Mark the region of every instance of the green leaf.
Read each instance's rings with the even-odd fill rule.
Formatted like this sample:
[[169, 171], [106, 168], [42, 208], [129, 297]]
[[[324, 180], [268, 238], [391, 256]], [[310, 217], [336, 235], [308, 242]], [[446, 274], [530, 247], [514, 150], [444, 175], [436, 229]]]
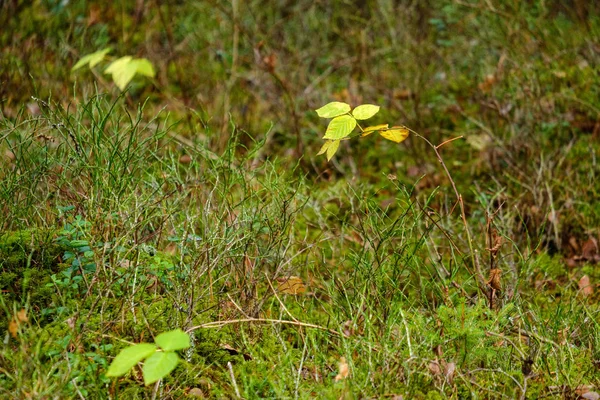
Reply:
[[341, 139], [349, 135], [355, 128], [357, 123], [354, 117], [347, 115], [343, 115], [333, 119], [329, 124], [325, 134], [324, 139], [328, 139], [337, 140]]
[[376, 114], [380, 109], [380, 107], [375, 105], [368, 104], [364, 104], [357, 107], [352, 111], [352, 115], [358, 120], [365, 120], [370, 118]]
[[136, 74], [137, 65], [131, 62], [133, 57], [129, 56], [125, 56], [116, 60], [109, 65], [105, 71], [108, 74], [112, 74], [113, 80], [117, 86], [120, 90], [124, 90], [128, 84]]
[[123, 349], [114, 359], [108, 369], [106, 376], [113, 377], [121, 376], [125, 374], [140, 361], [156, 352], [157, 348], [155, 345], [146, 343], [140, 343]]
[[409, 130], [405, 127], [399, 126], [395, 126], [390, 129], [382, 131], [381, 130], [380, 135], [389, 140], [399, 143], [405, 140], [409, 135]]
[[79, 247], [88, 246], [89, 244], [90, 243], [86, 240], [73, 240], [69, 242], [72, 247]]
[[326, 157], [327, 155], [327, 160], [330, 161], [333, 156], [337, 151], [339, 147], [340, 143], [340, 140], [336, 140], [332, 142], [331, 143], [329, 147], [328, 146]]
[[178, 350], [185, 349], [190, 347], [190, 339], [189, 335], [184, 332], [180, 329], [176, 329], [171, 331], [162, 333], [155, 338], [155, 343], [160, 346], [163, 350], [168, 351]]
[[319, 117], [326, 118], [333, 118], [350, 112], [351, 108], [347, 103], [339, 102], [331, 102], [326, 105], [316, 110]]
[[367, 136], [376, 131], [381, 130], [385, 130], [389, 128], [389, 124], [382, 124], [380, 125], [370, 126], [363, 129], [363, 134], [362, 132], [361, 137], [363, 137]]
[[108, 53], [113, 49], [110, 48], [106, 48], [87, 55], [81, 58], [73, 67], [71, 71], [74, 71], [88, 64], [90, 68], [92, 68], [103, 60]]
[[170, 373], [177, 365], [179, 361], [179, 358], [177, 354], [173, 352], [156, 352], [146, 360], [142, 369], [145, 385], [151, 384], [161, 379]]

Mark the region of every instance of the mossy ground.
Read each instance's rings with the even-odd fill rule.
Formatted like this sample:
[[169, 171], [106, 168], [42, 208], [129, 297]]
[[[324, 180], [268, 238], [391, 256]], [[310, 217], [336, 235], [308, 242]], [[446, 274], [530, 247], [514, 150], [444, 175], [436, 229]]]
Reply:
[[[594, 1], [464, 2], [436, 0], [408, 2], [243, 2], [236, 10], [227, 2], [5, 2], [0, 4], [0, 243], [1, 330], [4, 339], [0, 353], [0, 397], [13, 398], [398, 398], [573, 398], [600, 388], [599, 237], [598, 175], [600, 11]], [[331, 164], [316, 156], [327, 123], [311, 111], [332, 100], [383, 106], [373, 123], [406, 124], [435, 144], [463, 135], [438, 149], [453, 179], [449, 179], [429, 145], [413, 135], [399, 146], [372, 136], [343, 143]], [[107, 366], [121, 348], [175, 328], [190, 330], [194, 344], [175, 371], [155, 386], [145, 387], [138, 367], [121, 379], [106, 378]], [[113, 46], [113, 56], [147, 57], [159, 72], [154, 80], [135, 77], [128, 92], [120, 94], [100, 67], [71, 73], [70, 69], [82, 55]], [[493, 264], [501, 271], [499, 292], [490, 308], [490, 234], [503, 240]], [[284, 288], [289, 277], [303, 281], [303, 291], [295, 294]], [[466, 222], [462, 220], [452, 181], [464, 202]], [[339, 377], [343, 358], [349, 375]]]

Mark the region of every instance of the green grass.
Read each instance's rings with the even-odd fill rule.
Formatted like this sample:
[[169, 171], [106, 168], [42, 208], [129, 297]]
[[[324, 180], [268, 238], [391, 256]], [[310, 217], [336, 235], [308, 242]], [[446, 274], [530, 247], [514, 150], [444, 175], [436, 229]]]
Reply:
[[[81, 1], [0, 4], [5, 29], [0, 32], [0, 315], [0, 398], [193, 398], [288, 398], [573, 398], [600, 385], [600, 343], [598, 294], [582, 287], [586, 275], [595, 290], [600, 280], [592, 238], [598, 239], [597, 158], [600, 20], [597, 6], [576, 0], [571, 8], [555, 2], [466, 3], [435, 0], [429, 7], [420, 2], [299, 2], [266, 6], [261, 2], [245, 2], [235, 12], [229, 4], [209, 1], [149, 4], [141, 11], [134, 2], [93, 6]], [[399, 145], [372, 137], [344, 143], [330, 164], [316, 156], [326, 124], [312, 111], [331, 100], [382, 105], [377, 123], [407, 124], [435, 144], [454, 137], [465, 136], [438, 149], [464, 202], [466, 222], [462, 220], [455, 193], [432, 148], [414, 135]], [[155, 386], [144, 387], [139, 368], [122, 378], [109, 379], [103, 374], [120, 349], [178, 327], [191, 332], [193, 345], [174, 372]], [[117, 54], [149, 58], [158, 69], [156, 80], [135, 79], [129, 92], [122, 94], [99, 72], [69, 73], [80, 56], [111, 45]], [[504, 241], [493, 264], [501, 270], [502, 290], [491, 308], [488, 297], [490, 229]], [[278, 290], [288, 277], [300, 277], [306, 289], [297, 295]], [[347, 360], [349, 375], [337, 381], [340, 359]], [[233, 47], [234, 15], [240, 33], [237, 48]], [[15, 325], [22, 308], [29, 319]]]

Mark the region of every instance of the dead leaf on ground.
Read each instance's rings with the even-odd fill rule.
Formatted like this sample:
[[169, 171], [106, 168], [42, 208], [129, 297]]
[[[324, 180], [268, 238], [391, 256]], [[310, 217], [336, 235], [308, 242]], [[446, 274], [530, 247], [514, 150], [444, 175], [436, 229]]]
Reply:
[[12, 337], [15, 338], [17, 337], [18, 333], [18, 329], [19, 325], [15, 320], [11, 320], [9, 323], [8, 330]]
[[96, 24], [101, 22], [101, 10], [99, 6], [95, 5], [91, 6], [87, 20], [87, 26], [89, 27]]
[[594, 288], [592, 284], [590, 283], [590, 279], [588, 275], [583, 275], [578, 282], [578, 284], [581, 294], [585, 297], [591, 296], [594, 292]]
[[580, 249], [578, 242], [576, 237], [572, 236], [571, 236], [568, 241], [569, 244], [571, 248], [575, 253], [579, 253]]
[[191, 156], [187, 154], [184, 154], [180, 156], [179, 161], [182, 164], [187, 164], [191, 163], [192, 159], [192, 157]]
[[20, 309], [22, 310], [18, 311], [16, 315], [19, 322], [28, 322], [28, 319], [27, 314], [25, 309]]
[[596, 393], [598, 392], [591, 391], [581, 395], [580, 394], [581, 398], [589, 400], [600, 400], [600, 394]]
[[243, 353], [237, 349], [230, 345], [226, 343], [225, 343], [220, 346], [221, 349], [225, 350], [231, 355], [236, 355], [241, 354], [246, 362], [252, 360], [252, 358], [249, 354]]
[[189, 396], [194, 397], [205, 398], [204, 392], [199, 388], [193, 388], [189, 390], [188, 395]]
[[438, 361], [436, 360], [432, 360], [434, 361], [429, 362], [428, 368], [430, 373], [434, 376], [438, 376], [441, 375], [442, 371], [441, 367]]
[[600, 400], [600, 395], [596, 392], [595, 392], [591, 390], [595, 388], [594, 387], [590, 385], [579, 385], [575, 390], [575, 394], [577, 394], [581, 398], [591, 400]]
[[496, 82], [496, 78], [494, 74], [489, 74], [485, 77], [484, 81], [479, 83], [478, 85], [479, 89], [483, 92], [489, 92]]
[[491, 286], [492, 288], [496, 290], [501, 291], [501, 275], [502, 271], [497, 268], [493, 268], [495, 269], [490, 270], [490, 273], [489, 278], [487, 284]]
[[453, 380], [456, 369], [456, 365], [454, 362], [450, 362], [445, 364], [444, 369], [444, 374], [448, 383], [451, 384], [453, 383]]
[[349, 376], [349, 366], [347, 362], [346, 361], [345, 357], [341, 357], [339, 363], [339, 371], [335, 379], [336, 382], [345, 379]]
[[305, 293], [306, 287], [300, 277], [292, 276], [284, 278], [277, 278], [278, 286], [278, 290], [280, 293], [289, 294], [295, 295]]
[[582, 258], [588, 261], [598, 261], [599, 251], [597, 239], [593, 237], [589, 237], [587, 241], [583, 244], [582, 249]]
[[406, 88], [404, 89], [395, 89], [392, 91], [392, 95], [395, 99], [402, 100], [406, 100], [410, 99], [414, 96], [411, 90]]

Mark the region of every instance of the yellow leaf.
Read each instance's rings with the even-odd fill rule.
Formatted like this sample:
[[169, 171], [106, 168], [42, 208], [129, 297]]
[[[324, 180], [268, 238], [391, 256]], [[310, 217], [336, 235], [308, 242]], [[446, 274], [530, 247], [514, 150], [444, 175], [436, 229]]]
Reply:
[[405, 127], [397, 126], [399, 127], [393, 127], [388, 130], [380, 131], [380, 135], [387, 139], [397, 143], [404, 141], [409, 135], [409, 130]]
[[307, 290], [301, 278], [294, 276], [289, 277], [276, 279], [279, 283], [278, 287], [278, 291], [285, 294], [292, 294], [294, 295], [303, 293]]
[[370, 126], [363, 129], [363, 134], [362, 132], [361, 137], [363, 137], [367, 136], [376, 131], [381, 130], [385, 130], [389, 128], [389, 124], [382, 124], [380, 125]]
[[339, 147], [340, 141], [341, 140], [334, 140], [327, 149], [327, 160], [330, 161], [333, 156], [337, 151]]
[[82, 67], [87, 64], [91, 68], [100, 63], [111, 50], [109, 47], [104, 49], [96, 52], [85, 56], [80, 59], [71, 70], [74, 71]]
[[117, 86], [120, 90], [124, 90], [135, 75], [137, 66], [132, 62], [132, 56], [124, 56], [114, 61], [109, 65], [105, 71], [106, 74], [112, 74], [113, 80]]
[[324, 154], [327, 150], [333, 141], [331, 140], [326, 140], [317, 154], [318, 155]]
[[341, 102], [331, 102], [324, 106], [316, 110], [315, 110], [320, 117], [325, 118], [333, 118], [350, 112], [351, 108], [348, 104]]
[[365, 120], [370, 118], [376, 114], [379, 111], [380, 107], [375, 105], [369, 104], [365, 104], [357, 107], [352, 111], [353, 116], [357, 119], [360, 120]]
[[349, 115], [344, 115], [333, 118], [330, 122], [328, 126], [325, 134], [324, 139], [338, 140], [343, 138], [349, 135], [353, 131], [357, 124], [356, 119]]

